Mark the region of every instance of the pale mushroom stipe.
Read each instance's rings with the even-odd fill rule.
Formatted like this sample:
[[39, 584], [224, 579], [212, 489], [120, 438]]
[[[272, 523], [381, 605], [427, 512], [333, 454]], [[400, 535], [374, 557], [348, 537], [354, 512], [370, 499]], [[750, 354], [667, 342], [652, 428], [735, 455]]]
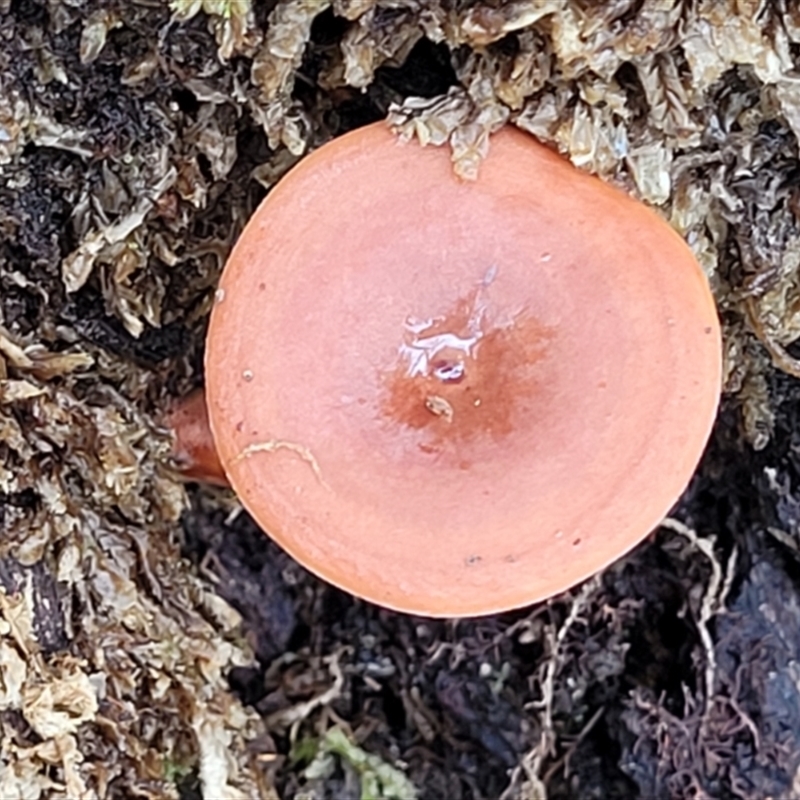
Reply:
[[301, 564], [338, 587], [386, 607], [429, 616], [466, 616], [498, 612], [548, 598], [591, 576], [627, 552], [653, 530], [682, 493], [697, 466], [715, 419], [721, 380], [721, 336], [715, 305], [705, 278], [687, 245], [660, 217], [639, 202], [577, 169], [531, 137], [510, 127], [495, 135], [476, 182], [463, 182], [454, 175], [448, 150], [398, 141], [382, 123], [341, 136], [303, 159], [270, 193], [247, 224], [224, 269], [210, 321], [206, 355], [206, 391], [172, 416], [177, 448], [190, 477], [230, 483], [255, 521]]

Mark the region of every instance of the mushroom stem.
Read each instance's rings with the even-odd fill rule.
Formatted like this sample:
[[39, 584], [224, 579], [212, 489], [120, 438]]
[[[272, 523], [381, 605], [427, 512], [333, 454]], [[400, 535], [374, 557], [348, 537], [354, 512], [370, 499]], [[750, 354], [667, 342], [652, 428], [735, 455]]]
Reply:
[[179, 401], [168, 413], [165, 422], [173, 434], [172, 459], [180, 474], [187, 479], [229, 487], [229, 482], [218, 457], [210, 427], [206, 402], [205, 392], [201, 388]]

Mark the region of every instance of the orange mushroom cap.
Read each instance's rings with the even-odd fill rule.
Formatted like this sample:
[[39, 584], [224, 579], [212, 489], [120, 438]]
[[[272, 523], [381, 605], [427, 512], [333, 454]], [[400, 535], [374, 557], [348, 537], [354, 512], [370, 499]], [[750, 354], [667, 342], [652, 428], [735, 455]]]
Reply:
[[721, 382], [721, 341], [715, 306], [704, 276], [683, 240], [647, 207], [575, 168], [527, 135], [509, 127], [495, 136], [476, 183], [455, 178], [447, 150], [400, 142], [380, 123], [342, 136], [308, 156], [279, 183], [251, 218], [223, 273], [210, 325], [205, 366], [210, 420], [222, 466], [246, 508], [273, 538], [310, 570], [347, 591], [393, 609], [433, 616], [463, 616], [501, 611], [547, 598], [587, 578], [632, 548], [658, 524], [690, 480], [713, 425]]

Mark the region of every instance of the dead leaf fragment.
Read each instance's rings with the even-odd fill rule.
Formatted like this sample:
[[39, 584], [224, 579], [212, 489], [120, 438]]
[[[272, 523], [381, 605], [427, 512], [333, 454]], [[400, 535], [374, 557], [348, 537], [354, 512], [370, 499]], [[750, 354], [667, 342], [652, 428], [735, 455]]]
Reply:
[[4, 380], [0, 380], [0, 403], [13, 403], [37, 397], [45, 393], [45, 389], [30, 382], [25, 380], [15, 380], [8, 379]]
[[100, 54], [106, 42], [107, 33], [114, 28], [121, 27], [122, 21], [115, 13], [107, 9], [98, 9], [90, 14], [84, 23], [81, 34], [79, 54], [81, 63], [88, 64], [94, 61]]
[[0, 640], [0, 710], [20, 709], [23, 701], [22, 694], [22, 689], [26, 682], [28, 675], [27, 664], [15, 647], [5, 641]]
[[28, 722], [38, 735], [46, 739], [75, 733], [82, 724], [93, 719], [98, 711], [98, 703], [95, 690], [87, 675], [79, 668], [73, 667], [66, 670], [64, 675], [44, 683], [38, 683], [26, 686], [23, 696], [22, 712]]
[[502, 38], [508, 34], [531, 26], [538, 21], [563, 9], [565, 0], [545, 0], [533, 3], [528, 0], [513, 0], [494, 8], [483, 6], [477, 6], [466, 11], [458, 22], [459, 41], [480, 47], [485, 46]]

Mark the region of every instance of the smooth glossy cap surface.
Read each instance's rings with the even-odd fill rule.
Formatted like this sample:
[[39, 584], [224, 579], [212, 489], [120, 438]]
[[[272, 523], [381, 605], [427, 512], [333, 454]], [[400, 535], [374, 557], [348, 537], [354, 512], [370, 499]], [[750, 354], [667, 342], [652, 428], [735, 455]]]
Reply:
[[226, 266], [211, 319], [206, 358], [206, 386], [211, 424], [222, 465], [245, 506], [269, 534], [307, 568], [348, 591], [394, 609], [435, 616], [475, 615], [516, 607], [549, 597], [594, 574], [644, 539], [676, 501], [692, 475], [713, 425], [721, 381], [721, 342], [716, 310], [704, 276], [681, 237], [644, 205], [578, 170], [525, 134], [509, 128], [496, 135], [475, 184], [455, 178], [447, 149], [399, 143], [381, 123], [342, 136], [308, 156], [282, 180], [253, 215]]

